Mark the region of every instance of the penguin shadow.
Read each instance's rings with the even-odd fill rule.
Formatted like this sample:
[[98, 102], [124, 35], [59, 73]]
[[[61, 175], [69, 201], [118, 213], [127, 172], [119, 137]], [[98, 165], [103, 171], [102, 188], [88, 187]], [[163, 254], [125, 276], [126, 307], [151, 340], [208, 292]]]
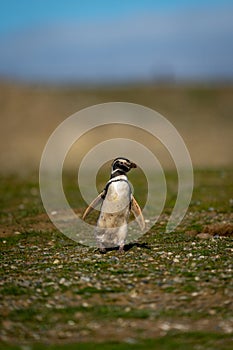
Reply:
[[104, 250], [98, 249], [98, 252], [102, 254], [107, 254], [105, 253], [116, 251], [120, 253], [118, 254], [123, 254], [129, 251], [135, 247], [138, 248], [144, 249], [151, 250], [151, 247], [147, 244], [149, 243], [139, 243], [135, 242], [137, 243], [131, 243], [127, 244], [124, 246], [124, 250], [120, 251], [118, 247], [105, 248]]
[[149, 244], [147, 243], [139, 243], [135, 242], [137, 243], [130, 243], [125, 245], [124, 247], [124, 251], [126, 252], [130, 250], [135, 247], [138, 248], [144, 249], [151, 250], [151, 248]]

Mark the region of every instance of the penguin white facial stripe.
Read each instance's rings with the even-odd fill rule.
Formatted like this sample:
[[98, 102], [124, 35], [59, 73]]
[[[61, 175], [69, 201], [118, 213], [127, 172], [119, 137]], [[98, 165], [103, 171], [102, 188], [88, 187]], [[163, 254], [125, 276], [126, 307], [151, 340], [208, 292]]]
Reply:
[[116, 169], [111, 171], [111, 174], [113, 174], [119, 171], [119, 169], [117, 167]]

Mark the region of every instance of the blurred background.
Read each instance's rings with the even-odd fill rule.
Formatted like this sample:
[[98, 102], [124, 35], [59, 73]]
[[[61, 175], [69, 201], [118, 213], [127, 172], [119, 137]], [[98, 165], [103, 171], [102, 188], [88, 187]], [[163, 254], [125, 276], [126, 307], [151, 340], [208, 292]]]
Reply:
[[[123, 1], [109, 0], [80, 1], [76, 0], [39, 0], [33, 2], [29, 0], [9, 0], [0, 2], [0, 111], [1, 125], [0, 132], [1, 152], [0, 156], [1, 172], [16, 172], [21, 174], [38, 170], [41, 154], [49, 136], [58, 125], [70, 115], [85, 107], [104, 102], [121, 101], [137, 103], [155, 109], [173, 123], [184, 139], [190, 152], [195, 168], [220, 168], [232, 166], [233, 88], [233, 1], [198, 0], [194, 1], [176, 0], [155, 1], [151, 0], [127, 0]], [[100, 136], [92, 134], [80, 143], [82, 156]], [[170, 168], [170, 161], [164, 160], [164, 166]], [[122, 137], [120, 128], [115, 137]], [[105, 130], [106, 135], [111, 136], [111, 130]], [[147, 137], [142, 135], [141, 141]]]

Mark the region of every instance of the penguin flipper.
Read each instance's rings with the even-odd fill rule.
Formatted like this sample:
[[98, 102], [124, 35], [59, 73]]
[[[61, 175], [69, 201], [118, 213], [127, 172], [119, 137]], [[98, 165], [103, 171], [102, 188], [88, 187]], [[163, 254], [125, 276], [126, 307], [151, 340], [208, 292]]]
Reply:
[[89, 213], [93, 211], [93, 209], [94, 209], [101, 203], [102, 203], [105, 193], [105, 191], [102, 191], [91, 203], [85, 211], [82, 217], [83, 220], [85, 220], [85, 219]]
[[139, 205], [134, 197], [132, 195], [131, 204], [131, 210], [133, 214], [134, 215], [137, 222], [140, 227], [141, 230], [143, 231], [145, 228], [145, 223], [144, 218]]

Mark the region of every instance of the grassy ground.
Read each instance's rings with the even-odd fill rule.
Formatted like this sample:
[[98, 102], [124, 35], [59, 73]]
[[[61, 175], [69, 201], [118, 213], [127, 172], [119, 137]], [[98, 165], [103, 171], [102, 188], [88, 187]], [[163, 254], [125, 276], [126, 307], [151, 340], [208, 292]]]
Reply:
[[[233, 317], [232, 310], [232, 255], [233, 217], [232, 213], [233, 197], [233, 171], [229, 170], [196, 172], [194, 194], [188, 213], [176, 232], [165, 234], [165, 228], [174, 200], [176, 175], [172, 173], [168, 174], [168, 197], [164, 211], [156, 225], [135, 244], [122, 255], [114, 250], [103, 255], [92, 248], [81, 246], [70, 240], [55, 229], [45, 214], [40, 199], [37, 178], [33, 176], [25, 178], [14, 176], [5, 176], [1, 182], [1, 271], [0, 294], [1, 335], [0, 349], [76, 349], [78, 344], [80, 349], [188, 349], [230, 349], [232, 345]], [[80, 212], [84, 210], [85, 204], [79, 198], [74, 196], [75, 189], [72, 184], [65, 189], [72, 205]], [[132, 179], [133, 184], [137, 189], [136, 179]]]

